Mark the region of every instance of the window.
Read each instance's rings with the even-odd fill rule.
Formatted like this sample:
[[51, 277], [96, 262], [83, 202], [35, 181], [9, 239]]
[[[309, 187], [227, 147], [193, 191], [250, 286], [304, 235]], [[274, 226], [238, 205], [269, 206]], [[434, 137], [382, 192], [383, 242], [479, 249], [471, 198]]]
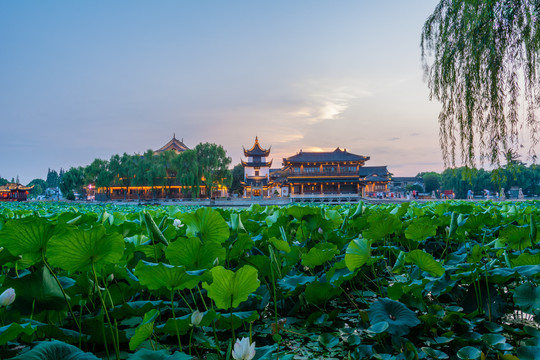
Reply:
[[315, 173], [318, 169], [319, 168], [311, 167], [304, 167], [304, 173]]
[[301, 169], [300, 167], [296, 167], [294, 168], [293, 169], [294, 173], [298, 174], [301, 173]]
[[259, 170], [255, 170], [255, 176], [259, 176]]

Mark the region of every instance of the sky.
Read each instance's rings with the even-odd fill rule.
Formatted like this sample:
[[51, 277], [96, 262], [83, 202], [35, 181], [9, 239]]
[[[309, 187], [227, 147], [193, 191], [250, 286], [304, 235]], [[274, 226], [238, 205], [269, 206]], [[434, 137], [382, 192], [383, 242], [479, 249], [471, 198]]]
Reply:
[[160, 148], [175, 135], [191, 148], [203, 141], [223, 145], [234, 166], [241, 162], [243, 146], [250, 149], [257, 135], [262, 147], [270, 147], [274, 167], [280, 167], [283, 159], [301, 151], [330, 151], [338, 147], [359, 155], [370, 156], [367, 166], [387, 165], [393, 176], [413, 176], [422, 171], [443, 171], [443, 164], [438, 139], [438, 115], [441, 104], [429, 100], [429, 90], [423, 78], [419, 38], [423, 24], [436, 5], [436, 0], [343, 1], [298, 0], [258, 1], [144, 1], [140, 0], [92, 1], [2, 1], [0, 6], [0, 176], [9, 179], [18, 177], [23, 185], [35, 178], [46, 178], [47, 170], [89, 165], [96, 158], [106, 159], [125, 152], [132, 154]]

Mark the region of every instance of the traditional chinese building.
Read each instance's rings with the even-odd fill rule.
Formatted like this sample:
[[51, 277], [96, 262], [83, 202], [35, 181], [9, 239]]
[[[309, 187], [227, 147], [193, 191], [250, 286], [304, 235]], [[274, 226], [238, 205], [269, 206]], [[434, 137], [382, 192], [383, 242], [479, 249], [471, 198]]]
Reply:
[[20, 184], [13, 183], [9, 183], [0, 187], [0, 201], [26, 201], [30, 190], [34, 187], [32, 186], [28, 187]]
[[283, 170], [286, 174], [291, 196], [300, 195], [312, 195], [316, 194], [325, 195], [354, 194], [362, 196], [375, 191], [387, 191], [387, 185], [390, 180], [390, 174], [385, 166], [369, 167], [364, 166], [370, 157], [350, 153], [337, 147], [333, 152], [300, 152], [293, 156], [283, 159]]
[[244, 149], [244, 155], [248, 161], [240, 160], [244, 168], [244, 180], [242, 184], [244, 188], [244, 197], [258, 198], [272, 196], [272, 187], [273, 183], [270, 178], [270, 168], [273, 160], [267, 161], [271, 147], [267, 149], [263, 149], [260, 145], [257, 136], [255, 142], [252, 148], [248, 150]]
[[173, 134], [173, 138], [166, 144], [159, 149], [154, 152], [156, 154], [167, 151], [173, 151], [177, 154], [190, 149], [183, 143], [183, 139], [179, 140], [175, 138], [175, 134]]

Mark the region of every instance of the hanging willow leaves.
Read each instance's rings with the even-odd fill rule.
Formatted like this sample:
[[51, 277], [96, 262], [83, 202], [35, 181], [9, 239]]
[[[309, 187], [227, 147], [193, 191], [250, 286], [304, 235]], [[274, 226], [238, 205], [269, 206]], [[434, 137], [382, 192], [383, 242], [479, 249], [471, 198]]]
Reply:
[[538, 64], [540, 52], [540, 4], [534, 0], [508, 0], [480, 1], [441, 0], [425, 22], [421, 38], [421, 46], [424, 69], [430, 91], [430, 98], [434, 98], [443, 104], [439, 116], [439, 131], [440, 143], [445, 163], [455, 165], [457, 152], [461, 152], [461, 161], [469, 166], [474, 166], [476, 156], [493, 164], [499, 164], [501, 155], [512, 154], [518, 143], [518, 130], [520, 126], [520, 99], [524, 98], [524, 121], [528, 127], [533, 146], [537, 144], [540, 127], [535, 113], [540, 95], [540, 76], [538, 72]]

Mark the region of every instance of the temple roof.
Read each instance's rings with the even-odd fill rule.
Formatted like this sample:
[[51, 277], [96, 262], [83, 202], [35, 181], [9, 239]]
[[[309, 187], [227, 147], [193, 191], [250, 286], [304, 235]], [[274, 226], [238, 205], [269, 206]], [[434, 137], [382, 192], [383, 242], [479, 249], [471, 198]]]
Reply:
[[24, 186], [20, 184], [12, 183], [7, 183], [6, 185], [0, 186], [0, 191], [4, 192], [9, 191], [13, 191], [18, 190], [25, 191], [33, 189], [34, 186]]
[[252, 157], [259, 156], [265, 157], [269, 156], [270, 151], [271, 147], [267, 149], [262, 149], [259, 143], [257, 135], [255, 141], [255, 142], [252, 148], [248, 150], [244, 149], [243, 147], [244, 152], [244, 156], [248, 157]]
[[358, 155], [350, 153], [345, 150], [341, 150], [338, 146], [334, 151], [330, 152], [303, 152], [302, 150], [297, 154], [288, 158], [284, 158], [284, 163], [290, 162], [292, 163], [297, 162], [331, 162], [354, 161], [367, 161], [371, 157]]
[[388, 182], [390, 181], [389, 177], [377, 175], [378, 174], [373, 174], [362, 179], [363, 181], [372, 182]]
[[246, 162], [241, 159], [241, 164], [245, 167], [271, 167], [273, 160], [273, 159], [269, 161], [265, 162]]
[[183, 139], [179, 140], [175, 138], [175, 134], [173, 134], [173, 137], [169, 142], [159, 149], [154, 152], [158, 153], [171, 150], [177, 152], [175, 153], [180, 153], [184, 151], [190, 149], [183, 143]]
[[364, 166], [359, 168], [359, 176], [361, 177], [374, 175], [383, 176], [389, 176], [392, 174], [388, 172], [387, 166]]

